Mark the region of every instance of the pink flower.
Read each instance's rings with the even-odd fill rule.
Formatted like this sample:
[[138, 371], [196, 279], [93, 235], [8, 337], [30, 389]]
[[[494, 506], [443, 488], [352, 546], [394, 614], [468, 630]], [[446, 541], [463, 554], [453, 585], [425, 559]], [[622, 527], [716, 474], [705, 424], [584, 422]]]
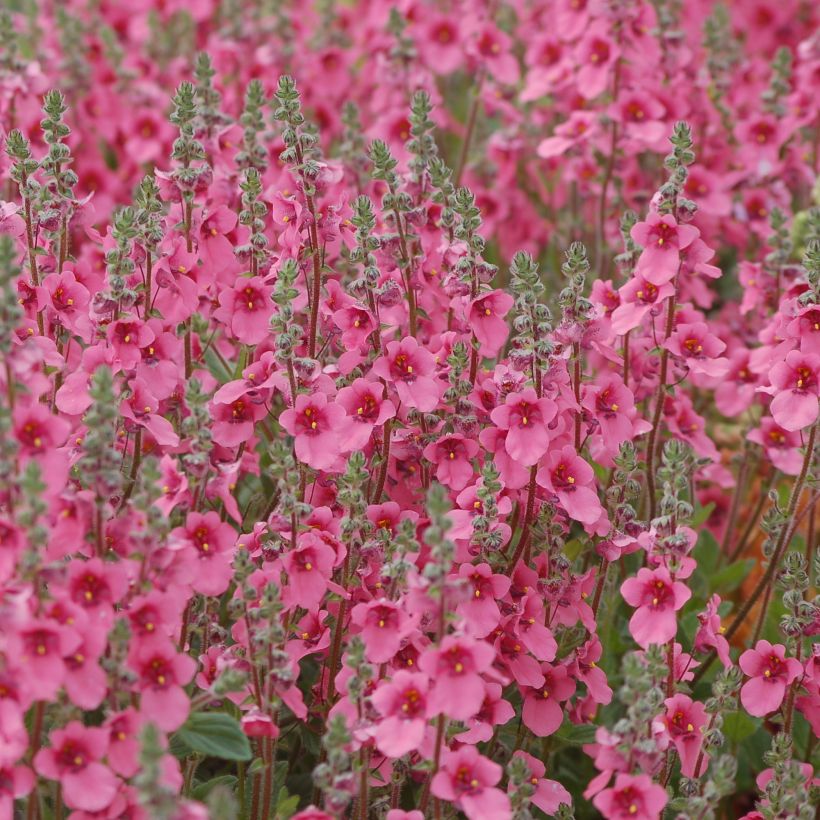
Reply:
[[571, 697], [576, 688], [575, 682], [570, 678], [566, 667], [559, 665], [554, 666], [545, 663], [540, 666], [545, 682], [538, 688], [525, 687], [522, 717], [524, 724], [538, 737], [546, 737], [556, 732], [563, 721], [563, 709], [561, 703]]
[[265, 340], [271, 333], [269, 325], [274, 306], [270, 298], [273, 288], [265, 284], [262, 277], [240, 277], [232, 290], [222, 290], [219, 296], [220, 309], [213, 314], [228, 326], [236, 339], [248, 345], [255, 345]]
[[644, 774], [635, 776], [623, 773], [617, 775], [614, 786], [602, 791], [594, 797], [593, 803], [607, 820], [658, 820], [668, 800], [666, 790], [659, 785], [653, 783], [651, 778]]
[[446, 753], [442, 767], [433, 777], [431, 789], [433, 795], [441, 799], [450, 801], [471, 820], [509, 820], [511, 813], [510, 801], [506, 794], [494, 787], [502, 777], [501, 766], [482, 756], [474, 746], [465, 746], [456, 751]]
[[358, 378], [350, 385], [339, 390], [336, 403], [345, 409], [349, 421], [343, 428], [340, 435], [340, 442], [343, 449], [351, 452], [363, 449], [367, 444], [375, 427], [381, 427], [389, 419], [394, 417], [396, 413], [395, 405], [390, 400], [383, 398], [383, 388], [380, 383]]
[[595, 136], [598, 130], [597, 125], [597, 116], [591, 111], [573, 111], [568, 119], [555, 128], [554, 135], [540, 142], [537, 149], [538, 156], [547, 159], [563, 154], [571, 148]]
[[229, 586], [232, 576], [232, 561], [234, 553], [235, 531], [229, 524], [221, 521], [218, 512], [210, 511], [204, 514], [193, 512], [189, 513], [184, 526], [171, 531], [169, 540], [171, 549], [178, 552], [177, 564], [181, 580], [190, 583], [192, 589], [201, 594], [211, 596], [221, 595]]
[[282, 591], [284, 603], [288, 606], [299, 606], [310, 611], [318, 606], [326, 590], [336, 558], [336, 552], [311, 530], [299, 536], [296, 549], [286, 552], [282, 559], [283, 565], [288, 574], [288, 582]]
[[128, 665], [136, 674], [141, 697], [141, 711], [163, 731], [170, 732], [179, 728], [187, 719], [190, 709], [190, 702], [183, 688], [194, 676], [197, 664], [188, 654], [179, 654], [169, 639], [157, 637], [132, 641], [129, 651]]
[[151, 344], [155, 338], [155, 334], [147, 324], [135, 319], [121, 319], [109, 324], [107, 331], [107, 338], [114, 350], [120, 365], [124, 370], [133, 370], [142, 359], [141, 349]]
[[442, 437], [428, 445], [423, 452], [424, 457], [436, 465], [436, 478], [443, 484], [457, 491], [463, 490], [474, 477], [474, 468], [470, 460], [477, 456], [480, 447], [477, 442], [460, 434], [450, 434]]
[[442, 713], [456, 720], [466, 720], [472, 717], [480, 710], [485, 695], [484, 684], [481, 674], [490, 668], [496, 655], [489, 644], [466, 637], [451, 636], [445, 637], [438, 649], [429, 649], [419, 658], [419, 667], [435, 682], [429, 701], [431, 715]]
[[688, 601], [693, 592], [683, 583], [673, 580], [666, 568], [662, 567], [652, 570], [645, 567], [638, 570], [637, 578], [629, 578], [621, 585], [621, 593], [624, 599], [629, 605], [637, 608], [629, 623], [630, 632], [637, 643], [644, 648], [651, 644], [663, 644], [675, 637], [677, 630], [676, 612]]
[[145, 428], [160, 446], [174, 448], [179, 445], [179, 438], [170, 421], [158, 414], [159, 403], [150, 390], [146, 382], [139, 378], [135, 378], [130, 383], [131, 396], [120, 404], [120, 414], [133, 423], [128, 429], [133, 430], [136, 425]]
[[372, 372], [394, 386], [402, 403], [411, 408], [415, 408], [422, 412], [431, 412], [437, 406], [441, 392], [438, 382], [431, 376], [435, 370], [435, 359], [432, 353], [419, 345], [414, 337], [406, 337], [402, 340], [388, 343], [385, 354], [376, 359], [372, 368]]
[[517, 750], [512, 757], [524, 759], [530, 772], [529, 783], [535, 787], [535, 792], [530, 799], [532, 803], [548, 815], [552, 815], [556, 813], [560, 805], [564, 804], [568, 806], [572, 806], [572, 798], [569, 792], [558, 782], [544, 777], [546, 768], [543, 762], [525, 752]]
[[785, 658], [785, 647], [781, 644], [772, 645], [767, 640], [759, 640], [753, 648], [742, 653], [739, 659], [739, 666], [749, 679], [741, 688], [740, 697], [742, 705], [751, 715], [762, 717], [778, 709], [784, 700], [787, 689], [804, 671], [801, 665], [795, 658]]
[[533, 466], [547, 451], [550, 439], [547, 425], [554, 419], [557, 413], [557, 406], [552, 400], [545, 398], [538, 398], [533, 388], [526, 388], [522, 391], [507, 394], [504, 405], [495, 408], [490, 415], [492, 421], [499, 429], [507, 432], [504, 447], [510, 457], [523, 466]]
[[497, 290], [479, 296], [472, 300], [469, 307], [468, 318], [469, 325], [480, 345], [479, 351], [482, 356], [492, 358], [498, 355], [505, 343], [509, 334], [509, 328], [504, 318], [514, 303], [513, 297], [502, 291]]
[[775, 394], [769, 408], [775, 421], [786, 430], [793, 431], [800, 430], [815, 422], [818, 415], [818, 400], [820, 396], [820, 356], [802, 353], [793, 349], [787, 354], [784, 361], [776, 363], [769, 372], [769, 377], [772, 387], [766, 390]]
[[108, 731], [103, 728], [84, 727], [79, 721], [72, 721], [63, 729], [54, 730], [50, 736], [51, 747], [40, 750], [35, 757], [34, 766], [37, 772], [47, 779], [59, 781], [65, 803], [69, 808], [90, 812], [98, 812], [107, 807], [115, 797], [120, 782], [108, 767], [99, 762], [106, 754], [108, 746]]
[[218, 403], [215, 399], [212, 404], [213, 422], [212, 432], [214, 441], [226, 447], [235, 447], [247, 441], [253, 436], [256, 422], [266, 417], [269, 411], [264, 403], [256, 403], [245, 397], [241, 397], [229, 403]]
[[705, 611], [697, 615], [700, 624], [694, 640], [694, 650], [701, 651], [714, 648], [722, 664], [727, 667], [732, 665], [729, 653], [729, 645], [727, 640], [723, 635], [724, 630], [721, 626], [721, 620], [718, 610], [721, 600], [718, 594], [713, 594], [707, 603]]
[[672, 215], [661, 215], [655, 212], [649, 214], [646, 221], [635, 224], [630, 232], [633, 239], [643, 247], [637, 270], [656, 285], [661, 285], [673, 279], [680, 265], [680, 252], [691, 244], [699, 235], [698, 229], [690, 225], [679, 224]]
[[371, 695], [371, 702], [382, 716], [375, 736], [377, 748], [388, 757], [397, 758], [418, 749], [423, 742], [430, 713], [428, 707], [427, 698], [429, 682], [426, 675], [399, 669], [393, 676], [391, 681], [381, 683]]
[[296, 399], [294, 407], [284, 410], [280, 416], [280, 423], [285, 430], [295, 437], [295, 452], [300, 461], [317, 470], [326, 470], [332, 466], [341, 452], [339, 436], [343, 428], [346, 414], [340, 405], [328, 402], [327, 396], [321, 392], [311, 394], [300, 394]]
[[659, 285], [654, 284], [640, 273], [636, 273], [619, 291], [620, 303], [613, 311], [611, 316], [612, 330], [620, 335], [639, 327], [647, 315], [655, 316], [659, 314], [663, 303], [674, 291], [673, 285], [669, 282]]
[[422, 15], [423, 29], [418, 33], [417, 45], [421, 56], [429, 66], [435, 67], [436, 72], [446, 75], [453, 72], [462, 64], [463, 54], [463, 46], [457, 21], [451, 16], [431, 12]]
[[[703, 744], [703, 731], [707, 721], [705, 708], [701, 703], [693, 701], [688, 695], [677, 694], [664, 701], [666, 708], [664, 719], [668, 732], [680, 758], [682, 774], [686, 777], [698, 777], [700, 772], [695, 771], [695, 766]], [[700, 771], [704, 771], [708, 763], [708, 756], [704, 755]]]
[[510, 579], [502, 574], [493, 574], [490, 564], [484, 563], [476, 565], [465, 563], [459, 568], [459, 577], [467, 583], [469, 597], [458, 605], [457, 612], [463, 616], [470, 634], [476, 637], [485, 637], [498, 625], [501, 615], [497, 601], [505, 596], [510, 587]]
[[588, 100], [598, 96], [605, 90], [611, 73], [610, 67], [619, 54], [619, 50], [607, 34], [606, 26], [601, 22], [589, 26], [576, 49], [576, 58], [579, 68], [576, 79], [579, 92]]
[[595, 489], [595, 477], [592, 468], [576, 454], [575, 448], [571, 445], [567, 445], [559, 451], [550, 453], [547, 466], [540, 468], [535, 478], [538, 484], [558, 496], [559, 502], [570, 517], [584, 524], [594, 524], [605, 514]]
[[606, 375], [597, 384], [587, 386], [581, 404], [590, 413], [598, 423], [605, 448], [616, 452], [621, 443], [631, 439], [637, 431], [643, 432], [642, 425], [635, 421], [635, 407], [633, 393], [626, 387], [621, 379], [614, 375]]
[[17, 682], [25, 688], [27, 696], [33, 700], [53, 700], [64, 682], [66, 671], [64, 658], [77, 650], [81, 642], [81, 636], [72, 628], [44, 618], [30, 618], [16, 629], [7, 634], [7, 655], [13, 660]]
[[376, 329], [376, 322], [369, 312], [359, 305], [351, 304], [333, 312], [333, 321], [342, 332], [341, 339], [343, 346], [348, 350], [358, 349]]
[[697, 322], [689, 324], [679, 324], [675, 331], [665, 343], [666, 349], [683, 360], [691, 373], [696, 374], [700, 373], [710, 377], [719, 378], [727, 375], [731, 364], [728, 359], [719, 355], [726, 349], [726, 344], [709, 332], [706, 322]]
[[109, 742], [107, 756], [108, 763], [112, 770], [124, 778], [131, 778], [139, 769], [139, 761], [140, 743], [138, 737], [138, 731], [142, 721], [138, 712], [131, 707], [123, 711], [110, 714], [103, 725], [109, 730]]
[[362, 637], [365, 643], [365, 654], [368, 660], [374, 663], [383, 663], [389, 661], [401, 647], [402, 642], [415, 628], [415, 620], [411, 618], [396, 604], [388, 600], [375, 600], [365, 604], [359, 604], [353, 608], [351, 615], [352, 622], [361, 629]]
[[496, 683], [485, 682], [485, 696], [481, 708], [473, 717], [467, 720], [468, 730], [455, 736], [460, 742], [473, 744], [488, 741], [492, 738], [495, 727], [505, 724], [514, 718], [516, 713], [511, 704], [506, 700], [502, 698], [502, 686]]

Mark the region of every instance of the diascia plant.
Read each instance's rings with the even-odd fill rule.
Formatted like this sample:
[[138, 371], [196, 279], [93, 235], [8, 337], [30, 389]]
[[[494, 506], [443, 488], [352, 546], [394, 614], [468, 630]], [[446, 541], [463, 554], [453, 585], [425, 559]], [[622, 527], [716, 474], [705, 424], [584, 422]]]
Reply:
[[169, 0], [143, 3], [19, 0], [0, 15], [0, 762], [0, 820], [268, 820], [406, 820], [812, 818], [817, 813], [820, 698], [818, 511], [820, 374], [820, 8], [807, 0], [251, 0]]

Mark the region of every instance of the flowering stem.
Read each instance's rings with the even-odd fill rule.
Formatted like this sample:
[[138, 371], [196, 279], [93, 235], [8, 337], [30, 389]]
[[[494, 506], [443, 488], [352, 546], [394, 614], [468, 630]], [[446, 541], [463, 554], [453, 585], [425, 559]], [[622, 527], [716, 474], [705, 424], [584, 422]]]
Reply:
[[128, 485], [119, 504], [118, 510], [121, 510], [129, 500], [136, 484], [138, 472], [140, 467], [142, 454], [142, 428], [138, 427], [135, 435], [133, 449], [132, 463], [130, 472]]
[[529, 552], [528, 547], [530, 526], [534, 510], [537, 465], [533, 465], [530, 470], [530, 477], [525, 518], [522, 527], [520, 540], [512, 557], [508, 565], [508, 570], [513, 570], [523, 554], [527, 563], [529, 559]]
[[390, 442], [392, 430], [392, 420], [388, 419], [384, 424], [383, 441], [383, 457], [379, 473], [378, 481], [371, 499], [371, 503], [378, 503], [382, 495], [386, 481], [390, 452]]
[[581, 428], [582, 424], [581, 393], [581, 352], [580, 343], [574, 341], [573, 346], [573, 387], [576, 405], [574, 421], [574, 438], [576, 451], [580, 451], [581, 447]]
[[[795, 482], [786, 515], [786, 520], [782, 528], [770, 561], [766, 571], [752, 592], [741, 607], [734, 620], [725, 633], [726, 640], [730, 640], [738, 630], [761, 596], [767, 594], [778, 568], [784, 552], [790, 542], [797, 525], [793, 520], [813, 458], [817, 429], [817, 422], [811, 429], [801, 470]], [[714, 660], [716, 653], [713, 649], [696, 673], [693, 683], [700, 679]], [[761, 613], [765, 619], [765, 610]]]
[[150, 308], [152, 284], [152, 257], [150, 251], [146, 255], [146, 271], [145, 290], [144, 301], [143, 318], [147, 318]]
[[766, 492], [760, 493], [757, 504], [744, 530], [740, 539], [729, 556], [728, 563], [733, 563], [743, 551], [753, 530], [757, 523], [763, 507], [768, 497], [768, 492], [774, 484], [779, 472], [775, 470], [770, 478]]
[[481, 93], [485, 77], [485, 73], [482, 69], [478, 76], [471, 106], [468, 117], [465, 134], [461, 147], [456, 171], [453, 183], [456, 188], [459, 186], [463, 173], [465, 169], [470, 146], [474, 132], [481, 101]]
[[436, 735], [434, 751], [433, 766], [429, 774], [424, 786], [419, 805], [419, 809], [422, 813], [426, 812], [429, 801], [432, 781], [438, 771], [440, 760], [445, 727], [445, 718], [444, 714], [440, 714], [437, 720], [436, 729]]
[[732, 547], [735, 525], [741, 497], [745, 488], [746, 480], [751, 452], [750, 444], [747, 440], [738, 474], [729, 515], [723, 540], [720, 556], [721, 561], [727, 555]]
[[[653, 421], [648, 440], [646, 457], [647, 465], [647, 485], [649, 497], [649, 520], [652, 521], [656, 516], [657, 507], [655, 467], [656, 447], [664, 404], [664, 395], [666, 390], [668, 370], [669, 352], [664, 346], [661, 355], [661, 365]], [[669, 339], [674, 329], [676, 306], [678, 277], [680, 270], [680, 264], [675, 278], [674, 290], [668, 301], [664, 341]]]

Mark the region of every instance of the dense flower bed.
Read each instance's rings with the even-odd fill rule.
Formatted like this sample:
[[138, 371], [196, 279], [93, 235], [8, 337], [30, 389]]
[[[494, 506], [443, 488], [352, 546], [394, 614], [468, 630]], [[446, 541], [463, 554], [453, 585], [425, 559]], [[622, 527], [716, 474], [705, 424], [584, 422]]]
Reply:
[[4, 138], [0, 226], [0, 819], [401, 818], [814, 818], [820, 703], [817, 434], [820, 387], [820, 8], [802, 0], [364, 0], [161, 0], [143, 3], [21, 0], [0, 16], [0, 123]]

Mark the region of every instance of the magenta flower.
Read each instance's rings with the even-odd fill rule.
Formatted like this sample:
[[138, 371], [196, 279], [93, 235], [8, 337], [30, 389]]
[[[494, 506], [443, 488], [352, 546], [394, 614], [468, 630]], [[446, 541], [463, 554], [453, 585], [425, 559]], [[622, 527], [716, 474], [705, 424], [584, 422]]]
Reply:
[[677, 634], [677, 620], [676, 613], [691, 598], [692, 592], [685, 583], [673, 580], [666, 568], [662, 567], [652, 570], [645, 567], [638, 570], [637, 578], [629, 578], [621, 585], [621, 593], [624, 599], [629, 605], [637, 608], [629, 623], [630, 632], [637, 643], [644, 648], [651, 644], [667, 643]]
[[593, 798], [593, 803], [607, 820], [658, 820], [668, 800], [666, 790], [661, 786], [652, 782], [651, 778], [644, 774], [636, 775], [618, 774], [613, 787], [603, 790]]
[[371, 701], [383, 718], [379, 723], [375, 738], [378, 749], [388, 757], [395, 758], [401, 757], [419, 748], [424, 739], [430, 712], [428, 706], [428, 679], [426, 675], [399, 669], [389, 682], [382, 682], [371, 695]]
[[496, 357], [504, 345], [509, 334], [509, 328], [505, 319], [514, 302], [513, 297], [503, 291], [495, 290], [477, 297], [470, 302], [468, 313], [468, 323], [480, 345], [479, 351], [482, 356], [490, 358]]
[[[707, 721], [706, 712], [703, 704], [693, 701], [688, 695], [677, 694], [664, 701], [666, 708], [664, 719], [668, 732], [680, 758], [682, 774], [686, 777], [698, 777], [700, 773], [695, 771], [695, 766], [703, 744], [703, 732]], [[704, 755], [701, 765], [701, 772], [705, 770], [708, 763], [708, 755]]]
[[511, 815], [510, 801], [506, 794], [499, 789], [493, 787], [500, 781], [502, 774], [501, 766], [482, 756], [474, 746], [465, 746], [454, 752], [447, 752], [442, 768], [433, 777], [431, 791], [438, 798], [450, 801], [471, 820], [508, 820]]
[[128, 665], [135, 672], [141, 697], [141, 711], [163, 731], [170, 732], [180, 727], [186, 720], [190, 709], [190, 702], [183, 686], [191, 681], [196, 671], [196, 662], [189, 655], [178, 653], [170, 640], [159, 637], [133, 640], [129, 650]]
[[792, 349], [786, 356], [784, 361], [776, 363], [769, 372], [769, 377], [772, 387], [765, 390], [774, 394], [770, 409], [775, 421], [786, 430], [795, 431], [803, 429], [816, 421], [818, 414], [818, 401], [820, 397], [820, 356], [807, 354]]
[[785, 697], [787, 689], [804, 672], [800, 662], [793, 658], [785, 658], [785, 646], [781, 644], [772, 645], [767, 640], [759, 640], [753, 648], [742, 653], [738, 662], [741, 669], [750, 678], [741, 688], [740, 697], [742, 705], [751, 715], [762, 717], [777, 710], [781, 705]]
[[537, 463], [547, 451], [550, 439], [548, 425], [557, 415], [557, 405], [549, 398], [538, 398], [533, 388], [527, 388], [520, 392], [513, 392], [508, 394], [503, 405], [495, 408], [490, 415], [491, 419], [496, 426], [507, 433], [504, 446], [510, 457], [523, 466], [531, 466]]
[[547, 815], [554, 815], [562, 804], [572, 806], [572, 798], [569, 792], [558, 782], [544, 777], [546, 770], [544, 763], [526, 752], [519, 750], [514, 753], [513, 757], [523, 759], [526, 763], [529, 770], [529, 783], [536, 788], [531, 798], [531, 802]]
[[644, 248], [638, 262], [638, 271], [656, 285], [661, 285], [673, 279], [680, 265], [680, 252], [689, 246], [699, 235], [698, 229], [690, 225], [679, 224], [672, 215], [662, 215], [656, 213], [650, 213], [646, 221], [635, 224], [631, 230], [631, 237]]
[[296, 399], [295, 405], [281, 413], [279, 421], [283, 428], [295, 438], [295, 452], [300, 461], [317, 470], [325, 470], [331, 467], [341, 453], [339, 438], [345, 422], [345, 411], [342, 406], [328, 401], [328, 396], [321, 392], [310, 394], [300, 394]]
[[566, 445], [560, 451], [549, 453], [548, 465], [539, 469], [536, 478], [538, 484], [558, 496], [559, 502], [570, 517], [584, 524], [595, 524], [605, 513], [595, 489], [595, 477], [592, 468], [578, 456], [573, 445]]
[[442, 391], [433, 375], [435, 368], [435, 359], [432, 353], [419, 345], [415, 338], [406, 336], [403, 340], [387, 343], [386, 353], [375, 360], [372, 367], [372, 372], [394, 386], [402, 403], [408, 407], [417, 409], [422, 412], [431, 412], [437, 405]]
[[438, 649], [428, 649], [419, 657], [419, 667], [435, 682], [429, 700], [431, 715], [443, 714], [456, 720], [466, 720], [472, 717], [480, 710], [485, 693], [482, 675], [492, 665], [495, 655], [492, 647], [487, 643], [470, 638], [451, 635], [445, 638]]
[[108, 731], [103, 728], [84, 727], [79, 721], [72, 721], [63, 729], [54, 730], [50, 736], [51, 747], [39, 750], [35, 757], [34, 766], [38, 774], [48, 779], [59, 781], [65, 803], [70, 808], [88, 812], [98, 812], [107, 807], [115, 797], [120, 782], [108, 767], [99, 762], [106, 754], [108, 747]]

